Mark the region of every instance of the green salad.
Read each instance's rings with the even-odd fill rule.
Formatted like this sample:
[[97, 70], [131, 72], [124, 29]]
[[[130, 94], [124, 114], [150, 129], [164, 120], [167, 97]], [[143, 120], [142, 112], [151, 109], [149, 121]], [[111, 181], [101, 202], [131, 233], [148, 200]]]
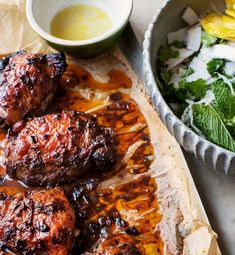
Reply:
[[202, 28], [195, 12], [189, 6], [185, 11], [182, 17], [188, 26], [168, 34], [168, 45], [160, 47], [157, 60], [158, 74], [160, 85], [163, 95], [171, 108], [182, 121], [201, 136], [218, 145], [235, 153], [235, 42], [231, 41], [227, 41], [208, 35]]

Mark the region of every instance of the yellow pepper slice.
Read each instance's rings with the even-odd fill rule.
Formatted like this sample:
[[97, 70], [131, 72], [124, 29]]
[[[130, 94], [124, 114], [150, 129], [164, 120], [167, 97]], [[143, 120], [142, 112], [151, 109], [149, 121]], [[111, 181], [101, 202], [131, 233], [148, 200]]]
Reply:
[[227, 9], [226, 12], [226, 14], [230, 16], [235, 18], [235, 10], [231, 10]]
[[[231, 40], [235, 40], [235, 18], [230, 16], [225, 15], [221, 15], [213, 13], [211, 13], [201, 20], [201, 22], [202, 26], [207, 33], [213, 36], [224, 39]], [[233, 2], [232, 0], [228, 0], [226, 1]], [[235, 9], [234, 12], [235, 14]]]
[[226, 10], [226, 14], [230, 16], [235, 17], [235, 0], [226, 0], [227, 9]]

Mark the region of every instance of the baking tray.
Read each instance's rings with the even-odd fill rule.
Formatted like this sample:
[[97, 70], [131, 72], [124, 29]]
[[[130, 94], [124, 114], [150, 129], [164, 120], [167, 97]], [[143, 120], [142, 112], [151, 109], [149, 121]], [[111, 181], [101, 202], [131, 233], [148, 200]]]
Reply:
[[[235, 184], [235, 176], [227, 176], [221, 171], [216, 171], [207, 168], [190, 154], [184, 151], [183, 152], [187, 163], [203, 204], [211, 226], [212, 228], [219, 236], [218, 241], [219, 246], [223, 255], [235, 255]], [[142, 51], [132, 28], [129, 23], [121, 39], [119, 40], [118, 45], [122, 51], [138, 77], [141, 82], [144, 82], [142, 63]]]

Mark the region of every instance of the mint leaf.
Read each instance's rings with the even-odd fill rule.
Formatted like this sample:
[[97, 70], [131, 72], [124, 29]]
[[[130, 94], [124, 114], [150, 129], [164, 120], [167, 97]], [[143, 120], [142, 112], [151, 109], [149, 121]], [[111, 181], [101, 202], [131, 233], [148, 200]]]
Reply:
[[199, 79], [195, 81], [191, 82], [187, 82], [187, 81], [188, 80], [184, 79], [179, 82], [180, 89], [181, 88], [185, 88], [191, 95], [195, 97], [196, 100], [200, 99], [204, 97], [206, 93], [207, 87], [206, 81], [202, 79]]
[[210, 75], [214, 76], [216, 72], [217, 73], [223, 73], [223, 71], [226, 61], [223, 59], [212, 59], [212, 60], [208, 62], [207, 67], [207, 69]]
[[214, 104], [213, 105], [213, 106], [216, 111], [224, 123], [226, 127], [234, 139], [235, 137], [235, 117], [231, 118], [227, 118], [216, 103]]
[[201, 40], [202, 44], [206, 47], [208, 47], [212, 46], [217, 43], [217, 39], [219, 39], [215, 37], [208, 34], [207, 32], [203, 31], [201, 36]]
[[179, 52], [177, 51], [172, 50], [169, 46], [163, 47], [165, 46], [161, 46], [159, 49], [158, 56], [159, 60], [163, 62], [165, 62], [170, 59], [172, 58], [176, 58], [179, 57]]
[[215, 109], [212, 105], [196, 104], [195, 103], [192, 107], [193, 113], [193, 123], [202, 133], [208, 140], [222, 147], [231, 151], [235, 152], [235, 141], [229, 132], [221, 118]]
[[227, 119], [233, 119], [235, 116], [235, 96], [232, 95], [230, 87], [226, 84], [225, 84], [223, 80], [220, 79], [215, 82], [214, 81], [211, 85], [211, 89], [213, 92], [215, 96], [216, 102], [218, 106], [223, 113]]
[[230, 87], [226, 84], [225, 84], [223, 80], [219, 80], [211, 84], [211, 89], [213, 92], [215, 96], [216, 101], [216, 105], [214, 107], [226, 126], [228, 130], [233, 137], [235, 137], [235, 96], [232, 95]]

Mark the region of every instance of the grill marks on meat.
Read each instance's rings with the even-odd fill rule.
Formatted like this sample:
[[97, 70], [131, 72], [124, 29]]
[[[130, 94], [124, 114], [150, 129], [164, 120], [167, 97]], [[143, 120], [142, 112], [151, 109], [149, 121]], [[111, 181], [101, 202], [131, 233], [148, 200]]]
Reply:
[[111, 239], [103, 240], [99, 240], [95, 246], [91, 249], [91, 252], [86, 252], [82, 255], [142, 255], [142, 254], [134, 244], [134, 243], [135, 242], [126, 236], [122, 235], [118, 235], [116, 236], [115, 236]]
[[10, 126], [23, 119], [27, 116], [32, 116], [45, 110], [48, 104], [52, 99], [55, 92], [58, 86], [58, 82], [63, 74], [67, 66], [64, 54], [59, 53], [51, 54], [32, 54], [24, 51], [20, 51], [0, 60], [0, 126]]
[[50, 114], [31, 120], [26, 123], [17, 123], [9, 134], [5, 141], [4, 149], [6, 160], [6, 171], [11, 177], [16, 178], [31, 186], [43, 186], [60, 184], [73, 181], [84, 172], [92, 168], [99, 170], [105, 170], [110, 168], [114, 165], [116, 156], [115, 142], [114, 135], [111, 129], [99, 126], [94, 118], [90, 115], [74, 111], [69, 111], [57, 114]]
[[18, 193], [14, 196], [10, 196], [1, 193], [0, 200], [0, 242], [2, 250], [7, 249], [17, 254], [32, 255], [40, 254], [55, 255], [68, 255], [73, 243], [73, 239], [75, 224], [75, 217], [74, 212], [64, 194], [63, 190], [56, 188], [55, 189], [37, 190]]

